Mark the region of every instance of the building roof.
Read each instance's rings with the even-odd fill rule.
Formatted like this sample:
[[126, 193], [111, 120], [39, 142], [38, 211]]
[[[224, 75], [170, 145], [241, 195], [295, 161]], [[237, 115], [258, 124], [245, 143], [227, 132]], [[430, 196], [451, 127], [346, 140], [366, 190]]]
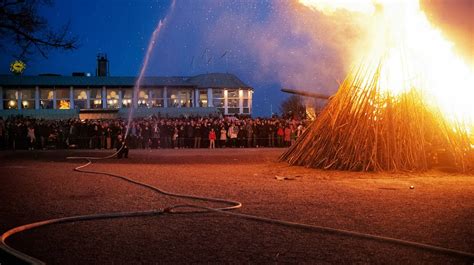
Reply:
[[[66, 87], [73, 86], [83, 87], [87, 86], [94, 87], [110, 86], [123, 87], [134, 87], [137, 77], [111, 76], [95, 76], [91, 77], [85, 76], [26, 76], [4, 75], [0, 75], [0, 86], [16, 86], [23, 87], [46, 86]], [[232, 88], [251, 88], [234, 75], [227, 73], [211, 73], [188, 77], [183, 76], [179, 77], [144, 77], [140, 86], [176, 86], [178, 87], [189, 86], [201, 88], [213, 87]]]
[[203, 74], [195, 76], [188, 78], [188, 82], [196, 85], [199, 87], [214, 87], [237, 88], [251, 88], [246, 84], [244, 83], [233, 74], [223, 73], [211, 73], [207, 74]]

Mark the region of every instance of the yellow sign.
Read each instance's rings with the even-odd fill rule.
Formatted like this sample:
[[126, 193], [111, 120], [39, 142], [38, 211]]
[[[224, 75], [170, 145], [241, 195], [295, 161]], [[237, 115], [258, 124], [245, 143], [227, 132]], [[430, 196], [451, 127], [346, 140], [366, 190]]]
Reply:
[[10, 64], [10, 70], [13, 74], [17, 74], [18, 75], [23, 73], [23, 72], [26, 68], [26, 64], [23, 62], [19, 60], [16, 60]]

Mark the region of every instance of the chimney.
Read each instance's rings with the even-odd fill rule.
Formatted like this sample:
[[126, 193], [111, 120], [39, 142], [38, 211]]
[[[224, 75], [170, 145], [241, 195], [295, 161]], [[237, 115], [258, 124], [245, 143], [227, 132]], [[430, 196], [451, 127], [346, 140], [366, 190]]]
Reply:
[[107, 58], [107, 54], [103, 53], [99, 53], [97, 56], [97, 64], [96, 75], [99, 76], [109, 76], [109, 62]]

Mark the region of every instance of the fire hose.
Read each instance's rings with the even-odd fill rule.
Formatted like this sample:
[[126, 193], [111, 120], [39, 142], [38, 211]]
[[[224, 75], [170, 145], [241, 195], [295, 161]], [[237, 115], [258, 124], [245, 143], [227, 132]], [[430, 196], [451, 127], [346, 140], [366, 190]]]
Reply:
[[[240, 213], [232, 211], [243, 207], [240, 202], [231, 200], [174, 193], [165, 191], [155, 186], [113, 173], [84, 169], [92, 164], [92, 161], [112, 158], [120, 152], [123, 146], [118, 151], [111, 155], [104, 157], [67, 157], [67, 159], [75, 160], [79, 159], [88, 161], [86, 163], [74, 168], [75, 171], [92, 174], [104, 175], [120, 179], [127, 182], [146, 188], [156, 193], [178, 198], [225, 204], [230, 206], [215, 208], [202, 206], [191, 204], [185, 204], [175, 205], [162, 209], [146, 211], [124, 212], [102, 213], [87, 215], [82, 215], [53, 219], [27, 224], [10, 229], [1, 235], [0, 248], [12, 255], [25, 262], [32, 264], [45, 264], [44, 262], [15, 249], [6, 244], [6, 240], [13, 235], [24, 231], [55, 224], [107, 219], [132, 217], [155, 216], [171, 214], [207, 213], [212, 212], [254, 221], [323, 233], [329, 233], [339, 235], [383, 242], [406, 246], [468, 259], [474, 259], [474, 253], [466, 252], [422, 243], [382, 236], [346, 230], [287, 221]], [[178, 211], [184, 208], [188, 211]], [[190, 212], [190, 209], [196, 209]]]

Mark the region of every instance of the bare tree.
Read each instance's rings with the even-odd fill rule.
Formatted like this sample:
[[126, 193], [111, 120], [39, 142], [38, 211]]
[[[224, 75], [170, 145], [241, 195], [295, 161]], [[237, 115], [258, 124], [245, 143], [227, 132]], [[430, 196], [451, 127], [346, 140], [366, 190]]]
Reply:
[[78, 40], [76, 36], [71, 36], [70, 31], [70, 22], [57, 29], [52, 28], [48, 23], [47, 19], [39, 15], [38, 10], [39, 6], [52, 6], [53, 0], [0, 0], [0, 48], [6, 50], [14, 56], [20, 59], [25, 59], [37, 53], [46, 58], [49, 51], [53, 49], [73, 50], [77, 48]]
[[289, 97], [281, 103], [280, 108], [281, 114], [285, 117], [295, 117], [304, 118], [306, 114], [306, 109], [303, 98], [300, 96], [296, 95], [292, 95]]

